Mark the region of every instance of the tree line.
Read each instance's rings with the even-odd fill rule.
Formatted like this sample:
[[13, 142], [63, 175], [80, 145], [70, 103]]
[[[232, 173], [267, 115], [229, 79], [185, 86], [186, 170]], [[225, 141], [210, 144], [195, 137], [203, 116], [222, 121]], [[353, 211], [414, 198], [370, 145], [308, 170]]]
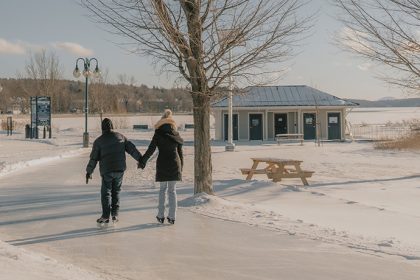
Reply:
[[[147, 113], [162, 112], [165, 108], [169, 108], [176, 112], [192, 112], [192, 99], [188, 90], [184, 88], [175, 88], [167, 89], [154, 86], [150, 88], [145, 85], [135, 86], [137, 85], [121, 83], [113, 84], [104, 83], [102, 78], [96, 80], [90, 79], [88, 85], [89, 109], [91, 113], [98, 113], [102, 112], [111, 113]], [[4, 113], [15, 111], [26, 113], [30, 112], [29, 102], [31, 96], [47, 96], [51, 97], [52, 109], [52, 113], [76, 113], [83, 112], [84, 104], [85, 86], [85, 82], [60, 79], [52, 81], [49, 79], [17, 78], [11, 79], [0, 78], [0, 83], [2, 87], [0, 94], [0, 111]]]

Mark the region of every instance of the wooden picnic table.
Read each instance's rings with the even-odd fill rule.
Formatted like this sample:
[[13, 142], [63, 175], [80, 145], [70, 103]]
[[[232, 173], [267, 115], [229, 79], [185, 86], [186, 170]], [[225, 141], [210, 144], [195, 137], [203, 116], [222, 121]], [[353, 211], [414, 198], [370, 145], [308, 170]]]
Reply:
[[[246, 180], [251, 180], [254, 174], [265, 174], [270, 179], [276, 182], [280, 181], [285, 178], [300, 178], [305, 186], [309, 184], [306, 178], [310, 178], [315, 171], [302, 170], [301, 166], [300, 166], [303, 161], [299, 160], [284, 159], [274, 158], [268, 157], [270, 158], [251, 158], [253, 164], [251, 168], [240, 168], [242, 174], [247, 175]], [[256, 169], [260, 163], [264, 163], [267, 165], [261, 169]]]

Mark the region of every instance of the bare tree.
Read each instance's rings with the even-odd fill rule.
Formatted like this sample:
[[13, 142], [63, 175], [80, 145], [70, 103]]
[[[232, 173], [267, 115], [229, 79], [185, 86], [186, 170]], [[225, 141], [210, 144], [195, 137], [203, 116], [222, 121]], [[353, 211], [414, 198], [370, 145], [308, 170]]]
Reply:
[[102, 114], [104, 112], [110, 112], [112, 107], [112, 93], [109, 93], [109, 88], [107, 87], [109, 72], [107, 68], [105, 71], [102, 71], [101, 75], [92, 79], [89, 85], [89, 99], [90, 97], [89, 103], [91, 107], [91, 113], [98, 113]]
[[29, 95], [39, 95], [48, 96], [52, 98], [52, 107], [55, 111], [59, 110], [60, 106], [60, 95], [58, 91], [58, 87], [59, 81], [62, 77], [62, 68], [60, 64], [59, 59], [54, 52], [47, 52], [44, 48], [42, 50], [33, 54], [30, 54], [29, 59], [26, 63], [25, 70], [27, 78], [32, 79], [35, 83], [35, 87], [33, 87], [33, 83], [30, 83], [32, 86], [28, 87], [29, 86], [24, 87], [25, 92]]
[[400, 86], [418, 94], [420, 89], [420, 0], [333, 0], [334, 3], [344, 14], [338, 18], [345, 24], [345, 29], [338, 38], [341, 45], [346, 49], [360, 56], [378, 64], [387, 66], [391, 71], [389, 75], [382, 75], [382, 79], [391, 84]]
[[117, 75], [117, 84], [133, 86], [136, 84], [136, 78], [135, 80], [134, 76], [128, 76], [128, 75], [124, 73], [125, 74], [121, 74]]
[[[130, 95], [132, 95], [132, 91], [134, 86], [136, 82], [134, 77], [132, 76], [129, 77], [126, 73], [117, 75], [117, 82], [121, 97], [120, 101], [124, 106], [125, 112], [129, 112], [128, 105], [130, 101]], [[127, 91], [127, 87], [131, 88]]]
[[189, 84], [193, 101], [195, 162], [194, 167], [194, 193], [204, 192], [212, 194], [212, 170], [210, 140], [210, 103], [213, 96], [221, 93], [218, 89], [225, 84], [229, 77], [234, 77], [238, 80], [251, 81], [259, 75], [271, 73], [269, 64], [282, 62], [291, 57], [296, 46], [310, 26], [311, 16], [299, 15], [300, 8], [306, 3], [300, 0], [138, 0], [81, 0], [83, 5], [98, 18], [98, 22], [107, 25], [109, 31], [128, 39], [127, 47], [139, 54], [153, 57], [156, 63], [165, 70], [180, 74]]
[[0, 114], [7, 111], [7, 109], [9, 105], [9, 97], [8, 90], [5, 88], [0, 84]]

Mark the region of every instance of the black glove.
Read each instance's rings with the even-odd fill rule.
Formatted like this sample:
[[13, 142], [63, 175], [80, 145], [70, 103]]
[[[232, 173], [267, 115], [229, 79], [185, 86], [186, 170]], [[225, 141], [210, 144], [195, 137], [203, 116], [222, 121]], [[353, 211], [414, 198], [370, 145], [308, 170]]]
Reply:
[[92, 179], [92, 175], [90, 173], [86, 173], [86, 184], [88, 184], [89, 179]]
[[147, 164], [143, 161], [141, 160], [139, 161], [138, 162], [138, 168], [144, 169], [146, 165]]

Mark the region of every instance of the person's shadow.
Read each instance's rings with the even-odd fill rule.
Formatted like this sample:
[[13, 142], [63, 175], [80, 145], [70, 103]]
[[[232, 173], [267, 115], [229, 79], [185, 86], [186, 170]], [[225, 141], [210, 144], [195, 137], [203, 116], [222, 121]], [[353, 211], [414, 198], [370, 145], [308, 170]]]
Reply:
[[148, 223], [144, 224], [136, 225], [121, 228], [117, 226], [119, 225], [114, 226], [110, 225], [103, 227], [94, 227], [76, 230], [55, 234], [46, 235], [31, 237], [21, 239], [9, 240], [5, 242], [16, 246], [34, 244], [43, 243], [61, 240], [66, 240], [70, 239], [111, 234], [133, 231], [145, 230], [159, 227], [163, 227], [170, 226], [169, 224]]

